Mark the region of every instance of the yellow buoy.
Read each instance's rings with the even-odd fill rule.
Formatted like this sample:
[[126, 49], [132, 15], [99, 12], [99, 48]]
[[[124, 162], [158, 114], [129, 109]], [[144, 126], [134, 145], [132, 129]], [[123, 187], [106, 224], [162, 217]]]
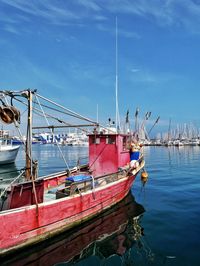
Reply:
[[146, 171], [142, 171], [144, 172], [141, 172], [141, 180], [144, 185], [147, 181], [148, 179], [148, 173]]

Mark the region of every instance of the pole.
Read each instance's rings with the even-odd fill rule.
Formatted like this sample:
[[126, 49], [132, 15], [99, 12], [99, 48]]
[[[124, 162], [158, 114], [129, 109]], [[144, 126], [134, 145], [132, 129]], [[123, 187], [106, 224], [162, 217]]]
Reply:
[[115, 109], [116, 113], [116, 132], [118, 132], [118, 31], [117, 16], [116, 18], [116, 36], [115, 51], [116, 55], [115, 53], [116, 59], [115, 57], [116, 61], [116, 68], [115, 72], [116, 72], [115, 86], [116, 106], [116, 111]]
[[27, 92], [28, 102], [28, 111], [27, 124], [27, 128], [26, 145], [26, 169], [25, 174], [26, 180], [31, 180], [32, 172], [32, 93], [29, 89]]
[[161, 117], [158, 117], [151, 128], [148, 132], [148, 136], [154, 127], [158, 122], [160, 118]]

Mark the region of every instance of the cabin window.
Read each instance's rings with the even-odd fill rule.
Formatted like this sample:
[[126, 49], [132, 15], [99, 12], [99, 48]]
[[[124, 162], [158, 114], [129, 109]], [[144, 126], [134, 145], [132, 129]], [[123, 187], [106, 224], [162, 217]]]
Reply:
[[95, 144], [100, 144], [100, 138], [96, 138], [95, 140]]
[[130, 142], [129, 137], [125, 136], [123, 138], [123, 150], [128, 150], [130, 146]]
[[98, 137], [93, 136], [91, 140], [91, 143], [94, 144], [100, 144], [100, 138]]
[[106, 139], [106, 144], [115, 144], [115, 137], [113, 136], [108, 136]]

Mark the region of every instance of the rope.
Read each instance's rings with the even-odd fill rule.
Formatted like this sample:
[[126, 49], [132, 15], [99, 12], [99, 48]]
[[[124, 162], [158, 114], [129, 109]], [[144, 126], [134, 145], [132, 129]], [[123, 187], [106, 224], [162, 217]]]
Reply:
[[97, 123], [95, 122], [94, 121], [79, 114], [67, 108], [63, 107], [63, 106], [52, 101], [38, 94], [37, 95], [38, 97], [44, 100], [46, 100], [46, 101], [51, 103], [58, 107], [59, 107], [65, 110], [71, 114], [72, 114], [77, 117], [77, 118], [82, 119], [84, 120], [92, 123]]
[[98, 156], [96, 158], [90, 166], [90, 167], [93, 166], [93, 165], [97, 160], [107, 146], [106, 144], [105, 144]]
[[[68, 170], [70, 171], [70, 169], [66, 160], [65, 159], [65, 158], [57, 142], [56, 143], [57, 147], [65, 163]], [[43, 109], [42, 106], [41, 106], [38, 98], [36, 94], [35, 96], [37, 101], [42, 111], [48, 126], [50, 126], [50, 125], [45, 114]], [[50, 130], [53, 136], [53, 131], [50, 127]]]
[[94, 177], [95, 176], [91, 175], [92, 181], [92, 191], [93, 199], [95, 199], [95, 186]]
[[31, 179], [33, 187], [33, 191], [35, 200], [36, 208], [36, 215], [37, 217], [39, 213], [38, 212], [38, 202], [36, 189], [35, 184], [34, 176], [32, 175], [31, 174]]
[[[34, 95], [39, 97], [40, 98], [65, 110], [67, 112], [64, 112], [60, 110], [54, 108], [40, 103], [40, 104], [34, 101], [33, 102], [37, 104], [41, 107], [42, 106], [70, 116], [90, 122], [99, 126], [103, 129], [105, 129], [109, 131], [111, 133], [116, 133], [113, 130], [102, 125], [101, 125], [95, 121], [92, 120], [81, 115], [77, 113], [54, 102], [38, 94], [34, 93]], [[47, 116], [52, 118], [59, 122], [64, 123], [64, 124], [73, 126], [72, 124], [66, 123], [66, 122], [59, 119], [49, 114], [45, 113], [46, 115]], [[14, 95], [13, 98], [19, 102], [27, 106], [27, 103], [26, 103], [22, 101], [15, 97], [20, 95]], [[35, 111], [41, 112], [40, 110], [35, 107], [32, 109]], [[11, 97], [10, 94], [10, 92], [7, 92], [7, 95]], [[87, 131], [81, 128], [79, 128], [80, 130], [85, 131]], [[44, 117], [44, 110], [42, 113]], [[37, 115], [39, 115], [38, 113]]]
[[[59, 119], [56, 117], [45, 112], [41, 112], [41, 110], [40, 110], [35, 107], [33, 107], [33, 110], [35, 114], [41, 117], [44, 117], [44, 114], [48, 117], [55, 120], [60, 123], [62, 123], [68, 126], [72, 126], [72, 127], [75, 125], [66, 122], [60, 119]], [[70, 115], [65, 112], [63, 112], [57, 109], [49, 107], [45, 105], [40, 103], [41, 105], [42, 106], [56, 111], [61, 113]], [[24, 102], [16, 98], [14, 99], [16, 100], [26, 106], [27, 106], [27, 103]], [[84, 132], [88, 132], [88, 130], [78, 127], [76, 127], [80, 130]], [[39, 103], [36, 103], [34, 100], [34, 104], [37, 104]]]

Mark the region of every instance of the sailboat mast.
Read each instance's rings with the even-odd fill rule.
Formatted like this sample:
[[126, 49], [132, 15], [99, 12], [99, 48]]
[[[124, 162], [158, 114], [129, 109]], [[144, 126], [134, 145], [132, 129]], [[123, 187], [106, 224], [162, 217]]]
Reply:
[[168, 143], [170, 139], [171, 141], [171, 117], [169, 120], [168, 134]]
[[28, 104], [28, 111], [27, 124], [27, 128], [26, 145], [26, 170], [25, 177], [26, 175], [26, 180], [30, 180], [31, 179], [32, 171], [32, 93], [29, 89], [27, 92]]

